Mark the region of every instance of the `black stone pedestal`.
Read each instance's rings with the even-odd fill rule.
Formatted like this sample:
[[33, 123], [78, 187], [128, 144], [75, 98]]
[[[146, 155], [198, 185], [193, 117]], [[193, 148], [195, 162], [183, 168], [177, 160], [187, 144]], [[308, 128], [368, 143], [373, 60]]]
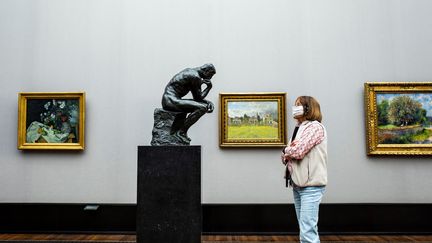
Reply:
[[201, 242], [202, 216], [201, 211], [201, 146], [138, 146], [138, 170], [137, 203], [137, 243], [197, 243]]

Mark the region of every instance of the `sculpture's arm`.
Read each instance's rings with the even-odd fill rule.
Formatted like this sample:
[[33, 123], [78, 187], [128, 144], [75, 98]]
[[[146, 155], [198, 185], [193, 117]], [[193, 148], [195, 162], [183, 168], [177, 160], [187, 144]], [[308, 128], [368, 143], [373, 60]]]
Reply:
[[[209, 92], [212, 87], [212, 84], [210, 80], [205, 80], [199, 77], [195, 77], [193, 83], [191, 90], [192, 95], [195, 101], [203, 101], [206, 96], [207, 96]], [[202, 92], [201, 86], [203, 84], [205, 84], [207, 86]]]
[[208, 94], [212, 87], [212, 85], [211, 80], [209, 80], [203, 79], [202, 82], [204, 84], [207, 86], [202, 93], [202, 99], [204, 99]]
[[192, 85], [191, 92], [194, 100], [197, 101], [201, 101], [205, 98], [203, 97], [202, 96], [201, 85], [199, 85], [200, 81], [198, 80], [194, 80], [194, 84]]

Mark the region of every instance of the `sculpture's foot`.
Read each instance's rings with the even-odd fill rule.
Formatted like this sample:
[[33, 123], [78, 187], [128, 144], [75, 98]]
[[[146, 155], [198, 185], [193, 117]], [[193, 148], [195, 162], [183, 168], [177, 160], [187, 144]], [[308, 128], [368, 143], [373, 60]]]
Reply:
[[186, 143], [190, 143], [191, 139], [188, 137], [187, 136], [184, 132], [178, 131], [177, 132], [173, 134], [173, 136], [182, 141]]

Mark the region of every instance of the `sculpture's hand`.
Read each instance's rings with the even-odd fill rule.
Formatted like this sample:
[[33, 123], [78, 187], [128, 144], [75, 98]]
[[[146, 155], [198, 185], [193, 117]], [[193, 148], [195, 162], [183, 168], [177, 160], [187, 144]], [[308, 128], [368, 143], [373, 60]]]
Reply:
[[214, 104], [211, 102], [206, 100], [207, 106], [207, 113], [212, 113], [214, 109]]
[[211, 80], [205, 79], [203, 79], [203, 85], [204, 83], [207, 87], [207, 89], [211, 89], [212, 87], [212, 85]]

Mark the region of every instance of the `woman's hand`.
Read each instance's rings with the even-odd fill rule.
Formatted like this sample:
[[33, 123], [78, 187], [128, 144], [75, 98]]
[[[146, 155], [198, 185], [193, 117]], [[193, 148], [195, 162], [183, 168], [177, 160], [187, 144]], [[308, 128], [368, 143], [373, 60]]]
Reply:
[[281, 153], [281, 160], [284, 165], [286, 165], [291, 158], [286, 154], [285, 153]]
[[290, 147], [285, 147], [285, 148], [281, 154], [281, 159], [283, 164], [286, 165], [289, 160], [292, 159], [287, 152], [286, 154], [285, 152], [290, 149], [288, 148], [291, 147], [295, 146], [297, 142], [295, 141], [294, 141], [288, 146]]

